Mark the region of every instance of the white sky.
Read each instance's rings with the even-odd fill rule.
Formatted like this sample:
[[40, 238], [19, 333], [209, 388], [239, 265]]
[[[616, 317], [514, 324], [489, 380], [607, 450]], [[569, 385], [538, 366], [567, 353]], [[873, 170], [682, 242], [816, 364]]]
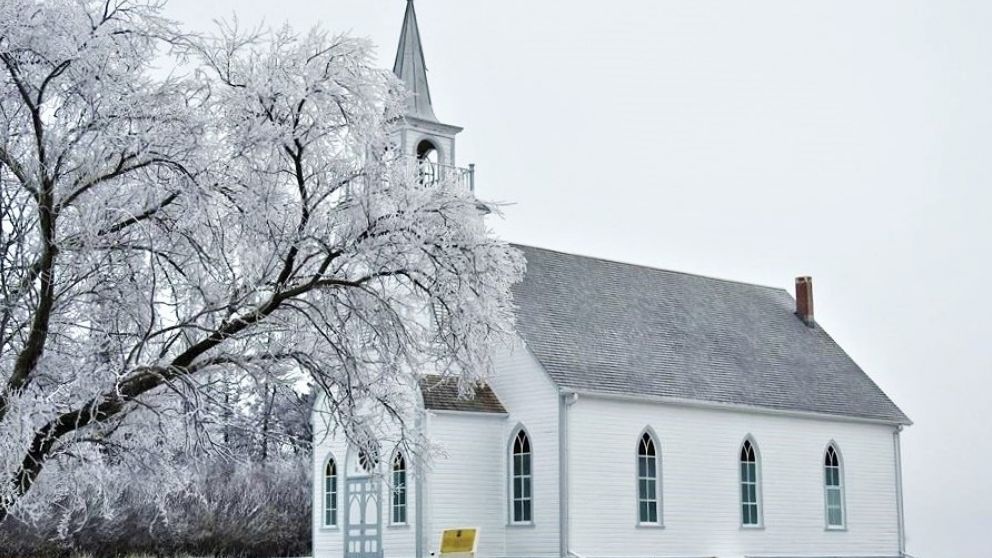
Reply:
[[[992, 385], [992, 340], [984, 323], [992, 314], [992, 298], [985, 292], [990, 274], [992, 107], [992, 2], [894, 0], [809, 2], [754, 0], [747, 2], [628, 0], [593, 2], [589, 0], [419, 0], [417, 6], [436, 112], [443, 121], [465, 127], [458, 144], [459, 164], [476, 163], [478, 196], [513, 203], [495, 228], [506, 240], [792, 289], [794, 275], [814, 275], [817, 318], [915, 422], [903, 439], [909, 553], [928, 558], [987, 556], [992, 514], [992, 445], [989, 434]], [[242, 22], [290, 23], [301, 30], [319, 21], [327, 28], [371, 37], [381, 48], [382, 66], [391, 67], [404, 7], [402, 0], [170, 0], [168, 13], [198, 30], [208, 30], [212, 19], [237, 13]]]

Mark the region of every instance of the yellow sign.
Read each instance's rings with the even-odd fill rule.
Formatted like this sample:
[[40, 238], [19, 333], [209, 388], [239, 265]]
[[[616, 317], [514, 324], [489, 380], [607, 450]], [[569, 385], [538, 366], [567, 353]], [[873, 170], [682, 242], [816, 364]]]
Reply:
[[442, 536], [440, 554], [443, 556], [447, 554], [460, 554], [469, 553], [474, 554], [476, 550], [478, 529], [474, 528], [467, 528], [465, 529], [447, 529], [442, 532]]

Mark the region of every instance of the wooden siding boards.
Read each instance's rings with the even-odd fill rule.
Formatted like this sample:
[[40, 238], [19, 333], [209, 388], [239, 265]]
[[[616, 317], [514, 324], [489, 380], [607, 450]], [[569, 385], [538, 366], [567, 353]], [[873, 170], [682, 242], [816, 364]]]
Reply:
[[[417, 482], [413, 467], [417, 466], [416, 460], [407, 456], [407, 463], [407, 525], [397, 526], [391, 524], [391, 474], [387, 474], [382, 483], [382, 511], [381, 524], [383, 528], [383, 545], [384, 555], [388, 557], [406, 557], [413, 558], [416, 554], [416, 530]], [[389, 466], [391, 472], [391, 462]]]
[[[313, 455], [312, 510], [312, 522], [313, 556], [318, 557], [343, 556], [343, 483], [347, 445], [335, 435], [326, 415], [325, 400], [324, 396], [318, 396], [312, 415], [312, 422], [314, 435]], [[323, 527], [323, 467], [330, 454], [336, 459], [338, 475], [338, 507], [337, 526], [333, 528]]]
[[[494, 360], [498, 373], [489, 383], [508, 413], [429, 412], [427, 437], [439, 448], [439, 456], [434, 458], [427, 483], [428, 536], [429, 548], [425, 556], [435, 551], [441, 529], [462, 526], [481, 526], [479, 558], [548, 558], [561, 556], [559, 529], [559, 471], [558, 392], [537, 361], [518, 339], [499, 353]], [[526, 431], [531, 441], [533, 466], [533, 525], [510, 525], [508, 501], [509, 481], [509, 440], [521, 425]]]
[[504, 492], [502, 497], [504, 522], [509, 523], [507, 500], [508, 483], [507, 468], [509, 438], [519, 424], [525, 427], [530, 439], [532, 448], [534, 501], [532, 526], [508, 526], [506, 536], [506, 553], [508, 557], [542, 558], [560, 556], [559, 519], [559, 472], [558, 391], [536, 359], [518, 338], [511, 346], [500, 352], [494, 360], [497, 372], [490, 384], [509, 412], [500, 446], [502, 452]]
[[[892, 426], [686, 407], [659, 403], [623, 401], [582, 396], [569, 410], [569, 453], [570, 550], [585, 557], [628, 556], [717, 556], [724, 558], [750, 556], [899, 556], [899, 539]], [[636, 528], [635, 451], [638, 435], [648, 425], [657, 433], [662, 460], [664, 528]], [[760, 453], [763, 528], [741, 529], [740, 520], [737, 456], [742, 440], [750, 433]], [[833, 439], [843, 454], [847, 521], [846, 531], [825, 530], [822, 460], [826, 446]]]
[[504, 462], [501, 439], [505, 430], [505, 417], [491, 414], [449, 413], [429, 415], [427, 427], [430, 439], [441, 451], [431, 461], [426, 484], [425, 517], [425, 556], [436, 555], [442, 528], [475, 527], [480, 528], [479, 558], [493, 558], [505, 555], [506, 540]]

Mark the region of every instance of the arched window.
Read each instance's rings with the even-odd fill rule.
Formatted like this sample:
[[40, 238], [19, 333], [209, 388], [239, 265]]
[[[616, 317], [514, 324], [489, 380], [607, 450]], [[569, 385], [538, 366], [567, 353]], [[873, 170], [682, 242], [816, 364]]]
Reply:
[[332, 456], [327, 461], [324, 470], [323, 481], [323, 526], [328, 527], [333, 527], [337, 525], [337, 472], [336, 463]]
[[658, 453], [654, 439], [649, 432], [644, 432], [639, 440], [637, 449], [638, 513], [638, 522], [642, 524], [660, 524], [660, 514], [659, 510], [660, 496], [659, 469], [660, 471]]
[[511, 523], [532, 523], [532, 508], [533, 504], [532, 487], [532, 456], [531, 445], [525, 431], [521, 427], [512, 438], [511, 447]]
[[758, 454], [751, 440], [747, 438], [742, 445], [739, 458], [740, 472], [741, 518], [742, 525], [746, 527], [756, 527], [761, 525], [760, 502], [760, 472], [758, 460]]
[[407, 470], [405, 460], [401, 452], [397, 451], [393, 459], [392, 470], [391, 517], [391, 523], [397, 525], [403, 525], [407, 523]]
[[824, 476], [826, 517], [827, 527], [836, 529], [845, 527], [843, 482], [840, 456], [835, 446], [832, 442], [826, 450], [824, 458]]

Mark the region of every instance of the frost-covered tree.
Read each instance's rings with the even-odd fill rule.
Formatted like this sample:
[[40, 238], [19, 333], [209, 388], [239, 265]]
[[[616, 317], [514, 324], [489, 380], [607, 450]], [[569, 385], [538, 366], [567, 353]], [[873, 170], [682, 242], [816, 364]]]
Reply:
[[0, 3], [0, 485], [0, 520], [57, 490], [60, 483], [42, 474], [49, 465], [107, 458], [109, 447], [176, 448], [179, 431], [147, 425], [158, 416], [182, 414], [184, 421], [162, 420], [162, 424], [224, 424], [225, 394], [245, 386], [292, 385], [302, 373], [329, 398], [331, 411], [347, 431], [368, 434], [371, 415], [397, 417], [405, 386], [418, 370], [451, 374], [470, 382], [490, 372], [490, 351], [513, 325], [509, 287], [523, 271], [519, 254], [487, 232], [472, 194], [455, 184], [424, 185], [390, 148], [390, 129], [399, 116], [403, 92], [389, 72], [374, 68], [368, 42], [315, 30], [301, 37], [287, 30], [247, 35], [226, 27], [210, 38], [187, 35], [161, 15], [160, 2], [145, 0], [5, 0]]

